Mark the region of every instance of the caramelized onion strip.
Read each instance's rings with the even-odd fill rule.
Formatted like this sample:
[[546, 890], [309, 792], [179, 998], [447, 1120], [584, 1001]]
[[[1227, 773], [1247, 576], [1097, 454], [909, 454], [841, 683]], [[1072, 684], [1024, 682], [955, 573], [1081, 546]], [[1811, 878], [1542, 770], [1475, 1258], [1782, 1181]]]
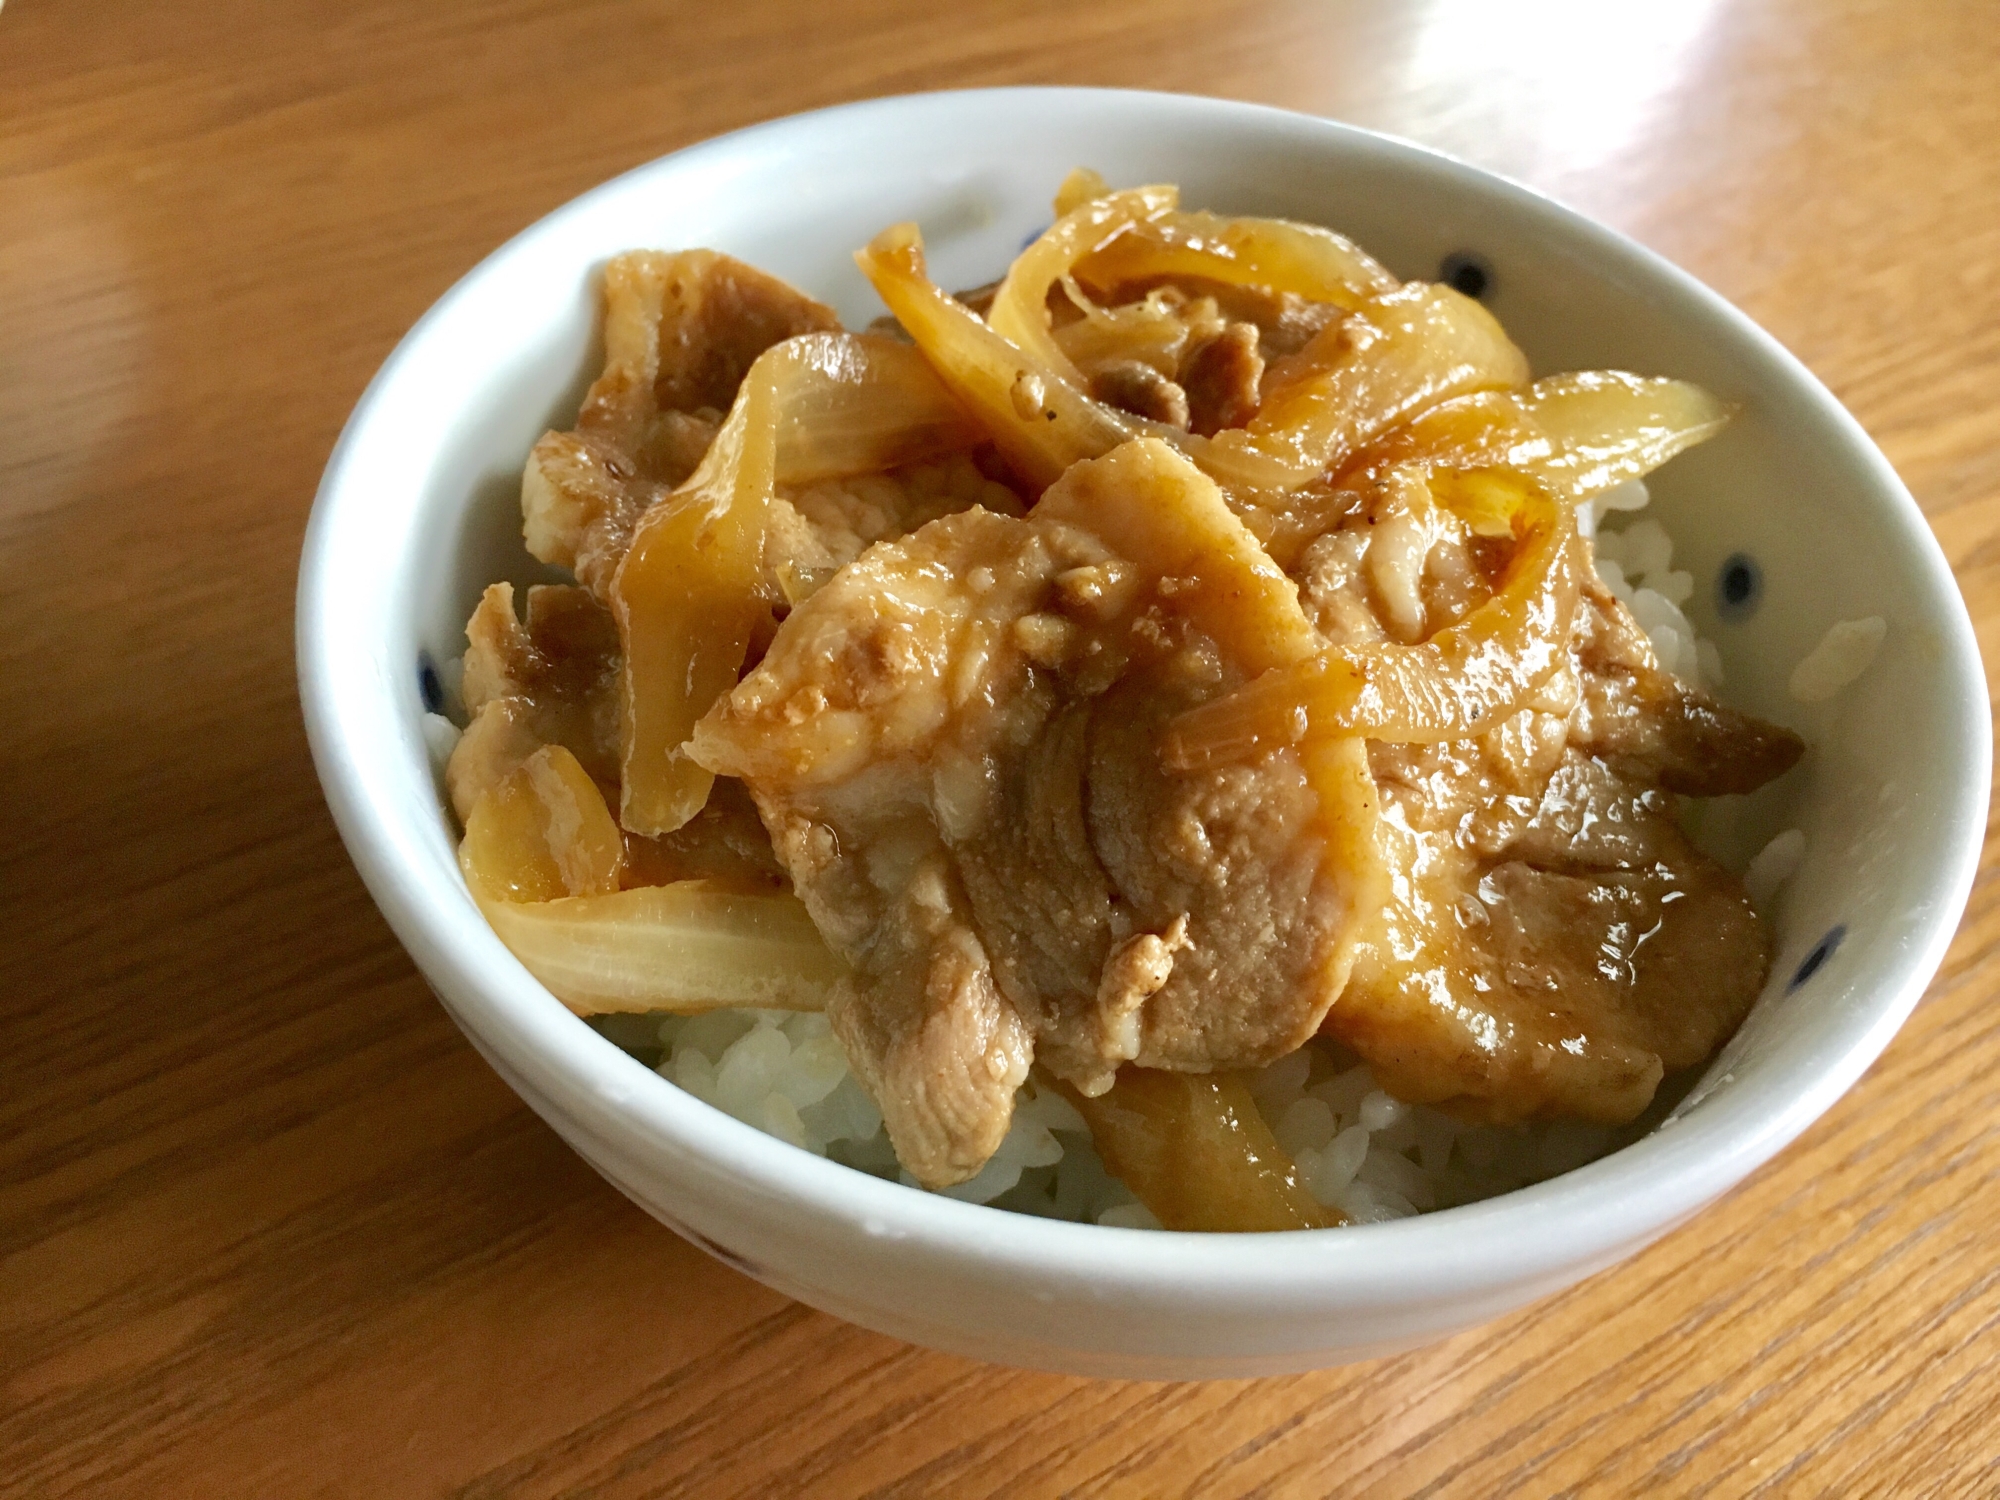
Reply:
[[774, 486], [879, 470], [964, 448], [979, 439], [979, 429], [939, 382], [922, 354], [893, 339], [845, 334], [808, 334], [776, 344], [754, 362], [721, 429], [694, 475], [643, 517], [613, 581], [610, 601], [622, 644], [621, 824], [639, 834], [661, 834], [682, 826], [705, 803], [713, 777], [682, 752], [694, 724], [738, 679], [752, 634], [770, 611], [760, 586], [765, 528]]
[[1470, 475], [1439, 476], [1432, 484], [1437, 499], [1468, 516], [1477, 531], [1491, 526], [1498, 491], [1506, 496], [1518, 542], [1491, 598], [1459, 622], [1415, 646], [1381, 644], [1330, 649], [1309, 661], [1265, 673], [1235, 693], [1183, 715], [1169, 729], [1164, 755], [1171, 768], [1186, 770], [1242, 759], [1308, 739], [1347, 737], [1423, 743], [1462, 739], [1488, 731], [1510, 715], [1563, 661], [1579, 588], [1581, 564], [1572, 507], [1523, 475], [1486, 471]]
[[1728, 407], [1705, 389], [1690, 382], [1602, 371], [1549, 376], [1518, 396], [1529, 420], [1552, 440], [1555, 450], [1550, 459], [1528, 470], [1553, 488], [1580, 499], [1625, 480], [1639, 477], [1721, 431], [1731, 417]]
[[1174, 212], [1153, 216], [1130, 232], [1108, 240], [1077, 260], [1073, 275], [1088, 289], [1107, 291], [1133, 283], [1192, 276], [1232, 285], [1261, 288], [1354, 309], [1397, 288], [1398, 280], [1351, 241], [1326, 228], [1277, 219], [1220, 216], [1207, 212]]
[[1641, 476], [1720, 431], [1730, 418], [1728, 408], [1706, 390], [1689, 382], [1595, 370], [1548, 377], [1521, 391], [1482, 391], [1438, 404], [1382, 436], [1352, 460], [1344, 477], [1413, 464], [1426, 471], [1508, 466], [1532, 475], [1560, 495], [1582, 500], [1622, 481]]
[[727, 1006], [820, 1009], [845, 968], [825, 945], [801, 901], [789, 893], [741, 891], [715, 881], [691, 880], [619, 891], [624, 842], [600, 791], [567, 749], [547, 745], [483, 793], [468, 820], [458, 859], [474, 900], [503, 943], [557, 998], [578, 1014], [661, 1011], [686, 1013]]
[[1092, 1099], [1065, 1085], [1063, 1091], [1083, 1116], [1103, 1161], [1170, 1231], [1253, 1232], [1328, 1227], [1345, 1222], [1343, 1216], [1320, 1205], [1298, 1181], [1297, 1167], [1272, 1135], [1243, 1080], [1235, 1074], [1185, 1074], [1125, 1067], [1108, 1091]]
[[1061, 371], [996, 331], [929, 281], [917, 228], [906, 224], [887, 230], [857, 257], [864, 272], [952, 392], [972, 411], [1021, 477], [1039, 491], [1079, 459], [1095, 457], [1134, 437], [1154, 436], [1172, 444], [1223, 486], [1239, 509], [1253, 512], [1283, 493], [1320, 477], [1375, 436], [1431, 405], [1475, 390], [1522, 385], [1528, 377], [1525, 359], [1484, 308], [1448, 288], [1415, 283], [1362, 303], [1353, 316], [1321, 333], [1300, 355], [1302, 373], [1272, 393], [1253, 423], [1206, 439], [1097, 403]]
[[1303, 372], [1267, 393], [1261, 410], [1246, 428], [1222, 431], [1193, 451], [1196, 462], [1226, 487], [1238, 491], [1285, 490], [1304, 484], [1340, 466], [1375, 438], [1436, 404], [1477, 391], [1525, 386], [1529, 372], [1525, 358], [1486, 309], [1448, 287], [1413, 283], [1360, 305], [1350, 316], [1320, 332], [1298, 356]]
[[468, 816], [459, 862], [469, 885], [481, 898], [517, 902], [609, 893], [619, 888], [623, 864], [623, 839], [600, 791], [570, 750], [560, 745], [543, 745], [481, 792]]
[[819, 1011], [846, 969], [821, 938], [803, 904], [790, 893], [747, 893], [699, 880], [528, 903], [479, 898], [480, 908], [504, 944], [544, 986], [576, 1014], [659, 1011], [685, 1013], [736, 1006]]
[[1112, 190], [1102, 175], [1090, 168], [1080, 167], [1071, 170], [1059, 186], [1053, 202], [1053, 212], [1059, 218], [1095, 199], [1109, 196]]
[[1075, 461], [1098, 456], [1152, 426], [1095, 402], [1063, 374], [1010, 341], [928, 279], [921, 237], [914, 224], [901, 224], [886, 230], [855, 257], [862, 270], [953, 395], [975, 416], [1017, 474], [1039, 493]]
[[1051, 334], [1047, 302], [1050, 289], [1081, 259], [1174, 207], [1178, 192], [1173, 187], [1140, 187], [1091, 198], [1062, 216], [1015, 259], [1000, 285], [986, 318], [989, 327], [1043, 366], [1082, 389], [1085, 380]]
[[744, 892], [704, 879], [618, 890], [625, 849], [602, 793], [569, 751], [550, 743], [480, 794], [458, 848], [458, 865], [477, 905], [509, 951], [569, 1009], [584, 1017], [619, 1010], [713, 1010], [719, 1006], [768, 1006], [782, 1010], [823, 1010], [827, 993], [845, 972], [796, 896], [786, 892]]

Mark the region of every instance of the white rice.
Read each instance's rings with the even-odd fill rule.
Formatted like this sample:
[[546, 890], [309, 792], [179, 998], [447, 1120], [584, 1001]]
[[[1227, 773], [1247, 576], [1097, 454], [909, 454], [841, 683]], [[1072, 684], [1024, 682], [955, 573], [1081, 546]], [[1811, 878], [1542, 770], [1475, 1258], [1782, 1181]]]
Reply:
[[1599, 1156], [1619, 1142], [1620, 1130], [1568, 1121], [1521, 1127], [1471, 1126], [1431, 1108], [1407, 1105], [1380, 1089], [1367, 1065], [1334, 1043], [1315, 1042], [1253, 1075], [1251, 1086], [1259, 1108], [1279, 1142], [1296, 1161], [1302, 1182], [1317, 1200], [1357, 1223], [1378, 1222], [1490, 1197], [1569, 1170]]
[[[1377, 1222], [1484, 1198], [1562, 1173], [1602, 1154], [1634, 1131], [1560, 1121], [1529, 1127], [1469, 1126], [1431, 1109], [1406, 1105], [1380, 1089], [1366, 1065], [1333, 1044], [1316, 1042], [1251, 1076], [1257, 1106], [1315, 1198], [1356, 1222]], [[793, 1145], [877, 1176], [916, 1185], [897, 1163], [878, 1110], [852, 1077], [823, 1015], [765, 1011], [718, 1011], [695, 1017], [611, 1016], [594, 1018], [590, 1024], [702, 1101]], [[1030, 1082], [1019, 1092], [1009, 1134], [980, 1174], [945, 1195], [1023, 1213], [1125, 1227], [1158, 1228], [1158, 1222], [1102, 1164], [1083, 1119], [1061, 1095]]]
[[1634, 479], [1618, 483], [1580, 503], [1577, 509], [1578, 529], [1586, 536], [1592, 536], [1598, 531], [1607, 515], [1618, 512], [1629, 512], [1644, 509], [1650, 501], [1650, 492], [1642, 480]]
[[1790, 694], [1799, 702], [1811, 704], [1829, 701], [1868, 670], [1888, 633], [1886, 621], [1877, 615], [1833, 624], [1811, 652], [1795, 666], [1789, 681]]
[[1754, 907], [1761, 913], [1765, 913], [1778, 892], [1802, 864], [1807, 845], [1804, 833], [1798, 829], [1788, 829], [1774, 836], [1751, 861], [1743, 877], [1745, 889]]
[[1648, 504], [1651, 496], [1642, 482], [1632, 479], [1581, 505], [1578, 516], [1591, 518], [1586, 530], [1594, 536], [1597, 572], [1604, 585], [1627, 606], [1651, 642], [1663, 668], [1696, 687], [1714, 690], [1722, 685], [1724, 669], [1714, 644], [1700, 638], [1682, 608], [1694, 595], [1693, 575], [1672, 568], [1673, 542], [1662, 526], [1650, 518], [1628, 524], [1621, 532], [1602, 529], [1605, 513], [1638, 511]]
[[442, 781], [447, 763], [461, 735], [460, 728], [442, 713], [426, 712], [422, 715], [422, 729], [434, 774]]

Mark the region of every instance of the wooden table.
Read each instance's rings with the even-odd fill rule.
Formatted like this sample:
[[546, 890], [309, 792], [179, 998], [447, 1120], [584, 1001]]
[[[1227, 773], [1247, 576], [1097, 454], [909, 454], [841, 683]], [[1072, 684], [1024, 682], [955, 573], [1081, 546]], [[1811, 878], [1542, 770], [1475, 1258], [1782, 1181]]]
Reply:
[[211, 0], [203, 5], [15, 0], [0, 21], [0, 667], [7, 723], [0, 968], [0, 1492], [24, 1495], [500, 1495], [1969, 1494], [2000, 1491], [2000, 1013], [1983, 959], [2000, 936], [1991, 862], [1933, 992], [1878, 1066], [1819, 1126], [1733, 1197], [1637, 1259], [1531, 1311], [1403, 1358], [1292, 1379], [1180, 1387], [1092, 1383], [985, 1367], [903, 1346], [795, 1305], [709, 1260], [628, 1206], [516, 1101], [453, 1030], [372, 908], [336, 840], [307, 760], [291, 673], [293, 568], [317, 474], [347, 411], [396, 338], [459, 273], [518, 228], [615, 171], [747, 121], [854, 97], [951, 85], [1064, 81], [1214, 92], [1323, 113], [1412, 136], [1545, 187], [1690, 267], [1794, 347], [1878, 437], [1926, 509], [2000, 661], [2000, 30], [1988, 4], [1709, 0], [1651, 7], [1287, 0], [684, 5], [621, 0]]

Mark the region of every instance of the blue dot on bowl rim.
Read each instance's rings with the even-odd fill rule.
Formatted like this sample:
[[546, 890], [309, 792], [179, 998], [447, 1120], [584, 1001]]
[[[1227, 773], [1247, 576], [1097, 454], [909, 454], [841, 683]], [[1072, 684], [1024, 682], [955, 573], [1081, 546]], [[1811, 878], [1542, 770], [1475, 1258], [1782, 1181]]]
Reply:
[[1483, 257], [1471, 251], [1457, 251], [1445, 256], [1440, 264], [1437, 279], [1472, 299], [1481, 300], [1494, 288], [1495, 277], [1491, 264]]
[[1024, 251], [1042, 236], [1052, 226], [1044, 225], [1025, 236], [1020, 245], [1020, 249]]
[[428, 713], [442, 713], [444, 706], [444, 694], [440, 678], [427, 652], [420, 652], [417, 661], [418, 686], [423, 707]]
[[1847, 930], [1844, 924], [1838, 924], [1825, 934], [1820, 941], [1799, 964], [1787, 988], [1787, 994], [1794, 992], [1810, 980], [1834, 954], [1846, 935]]
[[1715, 583], [1715, 603], [1718, 614], [1725, 620], [1740, 621], [1750, 617], [1760, 604], [1763, 591], [1763, 577], [1761, 568], [1753, 557], [1746, 553], [1738, 552], [1725, 559], [1718, 571]]

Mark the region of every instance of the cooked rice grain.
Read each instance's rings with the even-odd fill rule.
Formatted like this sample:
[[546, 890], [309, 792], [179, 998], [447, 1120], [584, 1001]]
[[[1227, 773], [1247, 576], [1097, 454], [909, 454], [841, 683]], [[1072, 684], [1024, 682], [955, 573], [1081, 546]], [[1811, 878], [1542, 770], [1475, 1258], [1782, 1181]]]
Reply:
[[1773, 837], [1751, 861], [1744, 874], [1744, 886], [1754, 907], [1764, 914], [1780, 889], [1796, 872], [1803, 860], [1807, 845], [1804, 833], [1797, 829], [1788, 829]]
[[1815, 648], [1793, 669], [1788, 690], [1797, 701], [1810, 704], [1828, 701], [1867, 671], [1877, 655], [1888, 631], [1886, 621], [1877, 615], [1860, 619], [1840, 622], [1830, 627]]
[[1643, 483], [1633, 479], [1579, 506], [1579, 515], [1592, 514], [1596, 570], [1603, 584], [1631, 610], [1634, 619], [1648, 636], [1663, 668], [1694, 686], [1712, 690], [1722, 684], [1722, 663], [1715, 645], [1700, 638], [1682, 608], [1694, 595], [1693, 575], [1672, 568], [1673, 542], [1663, 527], [1651, 517], [1631, 523], [1618, 532], [1601, 529], [1605, 511], [1632, 512], [1645, 508], [1651, 497]]
[[[1620, 1132], [1570, 1121], [1513, 1128], [1467, 1125], [1429, 1108], [1409, 1106], [1380, 1089], [1366, 1065], [1333, 1045], [1315, 1042], [1251, 1076], [1253, 1098], [1315, 1198], [1357, 1223], [1378, 1222], [1490, 1197], [1571, 1169], [1611, 1148]], [[610, 1016], [592, 1018], [591, 1025], [695, 1097], [770, 1135], [856, 1169], [915, 1186], [897, 1164], [879, 1112], [850, 1074], [824, 1015], [727, 1009], [692, 1017]], [[1158, 1228], [1158, 1222], [1102, 1164], [1082, 1118], [1064, 1097], [1031, 1081], [1021, 1089], [1007, 1137], [979, 1174], [944, 1195], [1045, 1217], [1126, 1227]]]

